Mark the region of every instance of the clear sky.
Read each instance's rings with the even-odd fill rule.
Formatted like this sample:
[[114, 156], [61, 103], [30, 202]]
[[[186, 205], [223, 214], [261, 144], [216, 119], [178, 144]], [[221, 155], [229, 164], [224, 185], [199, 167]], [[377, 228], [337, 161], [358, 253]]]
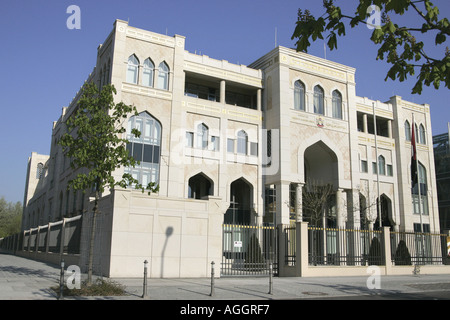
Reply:
[[[97, 48], [106, 38], [112, 29], [115, 19], [129, 20], [129, 25], [159, 33], [171, 35], [178, 34], [186, 37], [186, 50], [201, 53], [216, 59], [247, 65], [273, 49], [275, 45], [275, 29], [278, 46], [295, 47], [292, 39], [298, 8], [310, 9], [316, 15], [322, 12], [321, 1], [289, 0], [229, 0], [225, 1], [207, 0], [129, 0], [125, 1], [107, 0], [17, 0], [1, 2], [0, 37], [0, 101], [1, 115], [0, 138], [1, 155], [0, 160], [0, 197], [4, 196], [7, 201], [23, 201], [27, 161], [32, 152], [49, 155], [52, 123], [60, 117], [62, 107], [68, 105], [95, 65]], [[347, 37], [339, 39], [337, 51], [326, 51], [326, 58], [356, 68], [356, 94], [385, 102], [393, 95], [398, 95], [409, 101], [430, 104], [433, 134], [445, 133], [450, 119], [450, 90], [443, 87], [438, 90], [426, 87], [421, 95], [410, 95], [415, 77], [404, 83], [383, 80], [389, 67], [385, 61], [376, 61], [376, 48], [369, 40], [371, 33], [364, 25], [354, 29], [348, 29]], [[65, 12], [70, 5], [77, 5], [81, 11], [81, 29], [67, 29], [66, 22], [71, 15]], [[443, 16], [450, 18], [450, 0], [435, 0]], [[324, 42], [317, 42], [308, 53], [324, 57]], [[344, 3], [348, 13], [352, 13], [357, 0], [339, 0], [338, 4]], [[444, 49], [440, 48], [436, 55], [441, 57]], [[421, 25], [420, 21], [408, 21]], [[446, 45], [450, 47], [448, 39]]]

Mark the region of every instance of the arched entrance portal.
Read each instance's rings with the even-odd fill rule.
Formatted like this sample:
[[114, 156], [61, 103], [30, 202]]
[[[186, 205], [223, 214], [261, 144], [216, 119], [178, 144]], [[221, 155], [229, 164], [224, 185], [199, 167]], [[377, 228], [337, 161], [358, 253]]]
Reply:
[[339, 185], [338, 168], [338, 160], [336, 155], [323, 141], [319, 141], [305, 149], [304, 155], [304, 171], [305, 183], [302, 194], [302, 200], [303, 216], [305, 220], [315, 226], [323, 226], [336, 227], [338, 216], [336, 200], [336, 191]]
[[338, 173], [338, 160], [336, 155], [323, 141], [319, 141], [305, 149], [304, 156], [305, 183], [311, 182], [317, 185], [321, 185], [332, 184], [336, 190], [337, 189], [339, 180]]
[[251, 214], [252, 192], [252, 186], [248, 183], [242, 178], [241, 178], [231, 183], [230, 188], [230, 206], [225, 214], [224, 219], [224, 224], [230, 224], [249, 225], [251, 221]]

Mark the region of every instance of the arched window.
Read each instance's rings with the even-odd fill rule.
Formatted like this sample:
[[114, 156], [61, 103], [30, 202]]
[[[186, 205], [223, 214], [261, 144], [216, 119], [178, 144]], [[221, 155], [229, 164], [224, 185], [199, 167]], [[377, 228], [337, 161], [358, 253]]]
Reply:
[[414, 123], [415, 133], [415, 141], [416, 143], [419, 142], [419, 135], [417, 123]]
[[303, 83], [297, 80], [294, 84], [294, 109], [299, 110], [305, 110], [305, 87]]
[[111, 62], [109, 58], [108, 61], [106, 69], [106, 83], [110, 83], [110, 79], [111, 67]]
[[168, 65], [165, 62], [161, 62], [158, 69], [158, 81], [157, 85], [158, 89], [161, 89], [168, 90], [169, 86], [169, 69]]
[[406, 120], [404, 125], [405, 129], [405, 137], [407, 141], [411, 141], [411, 128], [410, 124], [408, 120]]
[[146, 86], [153, 87], [154, 75], [154, 65], [150, 58], [148, 58], [144, 61], [143, 66], [143, 72], [142, 85]]
[[386, 175], [386, 171], [385, 167], [386, 169], [385, 159], [381, 154], [378, 158], [378, 164], [379, 174], [382, 175]]
[[208, 127], [204, 124], [202, 123], [198, 125], [197, 130], [197, 147], [203, 149], [207, 149], [208, 145]]
[[126, 81], [130, 83], [137, 84], [138, 82], [139, 65], [139, 61], [135, 55], [133, 54], [128, 58], [127, 73], [126, 77]]
[[38, 163], [37, 167], [36, 178], [36, 179], [40, 179], [41, 177], [43, 172], [44, 166], [42, 163]]
[[424, 126], [421, 124], [420, 123], [419, 130], [419, 143], [424, 144], [426, 144], [426, 134]]
[[200, 173], [190, 178], [188, 182], [188, 197], [194, 199], [201, 199], [206, 196], [213, 195], [213, 184], [210, 179], [206, 177], [203, 173]]
[[248, 136], [245, 131], [242, 130], [238, 132], [237, 137], [237, 153], [247, 155], [247, 148]]
[[[129, 167], [125, 169], [125, 172], [131, 174], [134, 179], [138, 180], [141, 185], [145, 187], [152, 182], [158, 183], [159, 179], [160, 157], [161, 152], [160, 148], [161, 144], [161, 126], [159, 122], [147, 113], [143, 112], [136, 116], [131, 117], [128, 122], [127, 131], [127, 138], [129, 142], [127, 145], [127, 149], [133, 157], [136, 160], [140, 162], [135, 168]], [[140, 137], [136, 137], [130, 132], [134, 127], [141, 132]]]
[[[427, 215], [428, 213], [428, 207], [427, 194], [428, 190], [427, 183], [427, 175], [425, 166], [418, 162], [418, 183], [414, 184], [411, 190], [413, 203], [414, 213], [417, 214], [421, 213]], [[420, 192], [420, 208], [419, 205], [419, 190]]]
[[342, 118], [342, 97], [341, 93], [337, 90], [334, 90], [332, 93], [332, 114], [333, 118], [343, 119]]
[[324, 114], [324, 90], [318, 85], [314, 87], [314, 113], [319, 114]]

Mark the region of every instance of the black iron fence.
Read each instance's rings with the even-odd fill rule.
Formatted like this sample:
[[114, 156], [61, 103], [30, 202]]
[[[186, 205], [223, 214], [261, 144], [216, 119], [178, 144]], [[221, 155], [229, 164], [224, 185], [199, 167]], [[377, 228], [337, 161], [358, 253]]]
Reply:
[[390, 232], [391, 258], [393, 265], [419, 265], [442, 264], [447, 254], [447, 234], [438, 234], [414, 232]]
[[259, 226], [241, 225], [223, 224], [223, 254], [221, 268], [221, 276], [228, 276], [247, 275], [260, 276], [268, 275], [270, 271], [269, 265], [272, 264], [273, 273], [277, 275], [278, 257], [277, 251], [278, 245], [277, 228], [270, 226]]
[[308, 261], [310, 265], [347, 265], [351, 266], [366, 265], [384, 265], [384, 246], [382, 232], [380, 231], [353, 229], [341, 229], [314, 227], [308, 227]]

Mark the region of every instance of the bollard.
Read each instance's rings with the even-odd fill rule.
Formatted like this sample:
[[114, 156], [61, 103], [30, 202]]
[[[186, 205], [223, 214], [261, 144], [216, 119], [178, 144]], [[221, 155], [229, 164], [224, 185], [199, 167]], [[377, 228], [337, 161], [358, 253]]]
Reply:
[[148, 262], [146, 259], [144, 262], [144, 274], [143, 287], [143, 291], [142, 298], [147, 298], [147, 266]]
[[211, 263], [211, 291], [210, 296], [214, 296], [215, 292], [214, 287], [214, 266], [215, 264], [213, 260]]
[[64, 280], [64, 259], [62, 259], [61, 262], [60, 279], [60, 284], [58, 300], [62, 300], [63, 298]]
[[273, 264], [271, 263], [269, 263], [269, 290], [268, 294], [273, 294]]

